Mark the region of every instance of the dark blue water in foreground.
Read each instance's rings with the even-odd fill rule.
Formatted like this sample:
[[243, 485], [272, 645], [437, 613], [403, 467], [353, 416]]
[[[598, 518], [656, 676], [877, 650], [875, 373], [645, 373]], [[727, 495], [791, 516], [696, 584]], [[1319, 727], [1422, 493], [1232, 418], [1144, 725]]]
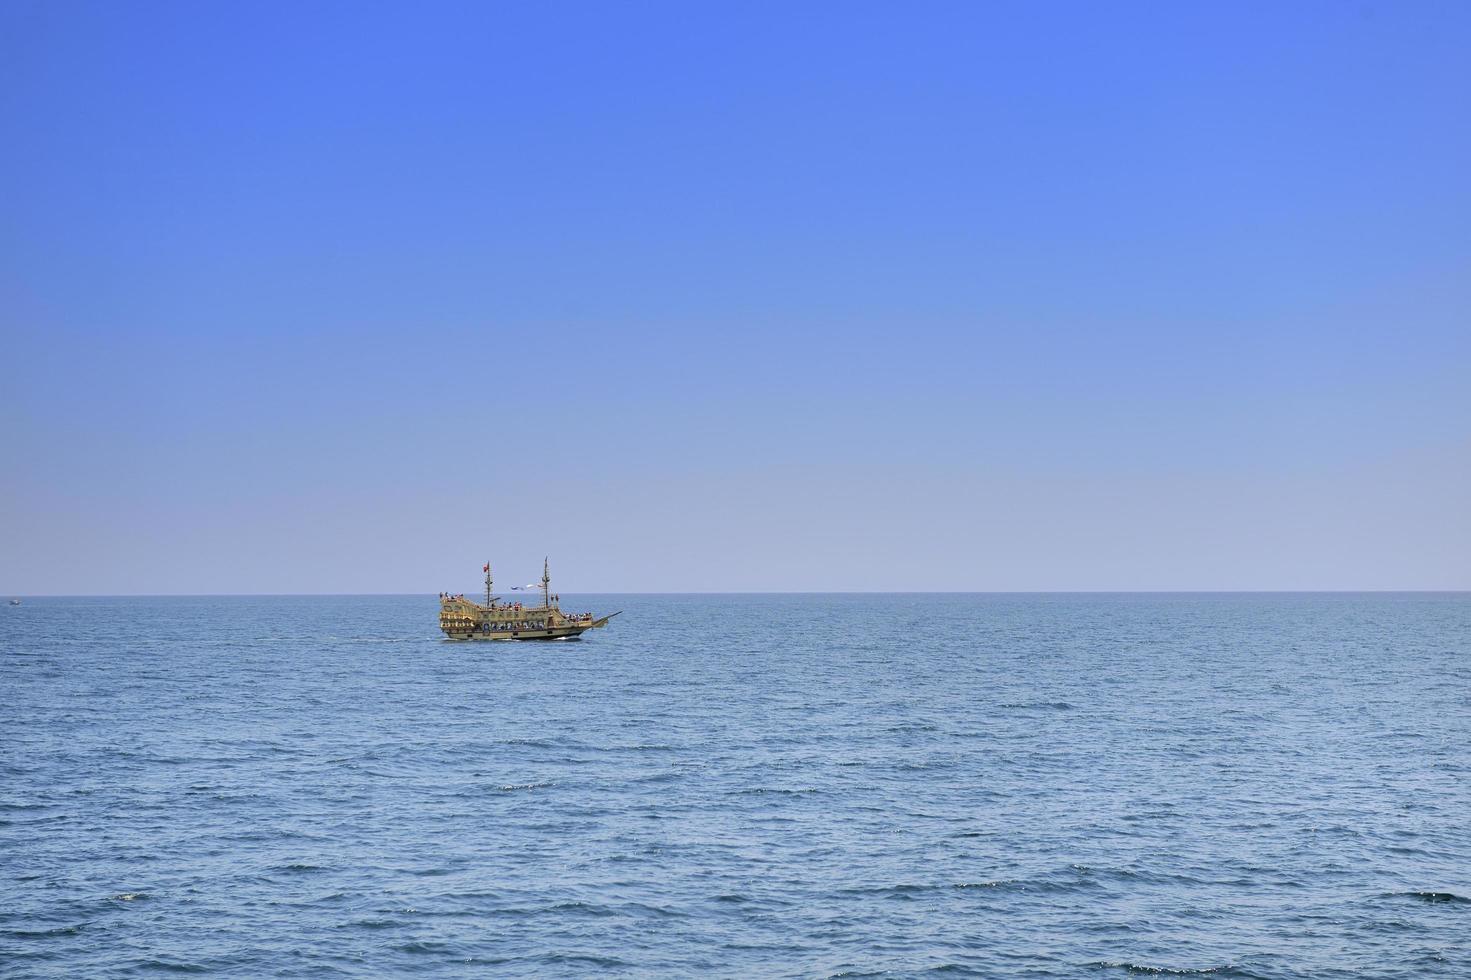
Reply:
[[240, 976], [625, 974], [683, 976], [964, 974], [1051, 977], [1205, 973], [1226, 977], [1471, 977], [1471, 596], [1126, 596], [719, 596], [567, 597], [564, 606], [626, 613], [578, 644], [452, 644], [436, 638], [434, 597], [37, 599], [0, 611], [0, 969], [6, 977], [147, 975], [185, 971]]

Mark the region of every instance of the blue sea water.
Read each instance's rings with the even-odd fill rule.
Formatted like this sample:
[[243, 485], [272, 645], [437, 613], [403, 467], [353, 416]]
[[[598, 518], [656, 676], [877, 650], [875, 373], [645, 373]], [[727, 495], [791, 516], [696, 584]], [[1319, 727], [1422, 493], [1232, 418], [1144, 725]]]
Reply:
[[37, 598], [0, 611], [0, 971], [5, 977], [493, 975], [781, 976], [958, 975], [1037, 977], [1164, 975], [1291, 978], [1471, 976], [1471, 596], [1426, 594], [1304, 595], [566, 596], [563, 606], [625, 613], [575, 644], [455, 644], [438, 638], [434, 597]]

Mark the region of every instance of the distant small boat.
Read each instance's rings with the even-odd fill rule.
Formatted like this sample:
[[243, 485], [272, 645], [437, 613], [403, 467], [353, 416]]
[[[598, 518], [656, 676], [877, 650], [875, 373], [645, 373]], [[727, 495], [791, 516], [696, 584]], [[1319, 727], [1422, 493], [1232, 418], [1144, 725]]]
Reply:
[[21, 600], [17, 598], [14, 598], [9, 601], [9, 605], [14, 606], [18, 606], [22, 604]]
[[598, 618], [591, 613], [567, 614], [560, 610], [558, 597], [549, 592], [549, 568], [545, 558], [543, 574], [539, 584], [544, 597], [542, 607], [534, 607], [518, 602], [499, 602], [493, 591], [493, 581], [489, 561], [484, 565], [486, 600], [483, 605], [466, 599], [461, 595], [440, 593], [440, 628], [450, 640], [532, 640], [577, 639], [587, 630], [603, 628], [619, 612]]

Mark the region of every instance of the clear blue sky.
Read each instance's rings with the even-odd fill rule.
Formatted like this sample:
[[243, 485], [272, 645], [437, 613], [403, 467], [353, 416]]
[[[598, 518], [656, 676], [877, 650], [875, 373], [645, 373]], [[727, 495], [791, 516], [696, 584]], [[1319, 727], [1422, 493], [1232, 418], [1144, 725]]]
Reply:
[[472, 591], [488, 555], [505, 583], [534, 578], [546, 553], [562, 591], [1471, 588], [1471, 3], [1402, 3], [132, 4], [7, 1], [0, 15], [0, 590], [13, 593]]

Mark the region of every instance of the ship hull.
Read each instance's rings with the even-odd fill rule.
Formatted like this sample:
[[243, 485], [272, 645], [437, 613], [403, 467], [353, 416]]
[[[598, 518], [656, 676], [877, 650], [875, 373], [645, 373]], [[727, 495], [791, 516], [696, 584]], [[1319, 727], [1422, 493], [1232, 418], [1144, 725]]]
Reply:
[[580, 626], [576, 627], [560, 627], [514, 631], [493, 631], [489, 632], [473, 631], [446, 631], [446, 639], [458, 641], [517, 641], [575, 639], [592, 626]]

